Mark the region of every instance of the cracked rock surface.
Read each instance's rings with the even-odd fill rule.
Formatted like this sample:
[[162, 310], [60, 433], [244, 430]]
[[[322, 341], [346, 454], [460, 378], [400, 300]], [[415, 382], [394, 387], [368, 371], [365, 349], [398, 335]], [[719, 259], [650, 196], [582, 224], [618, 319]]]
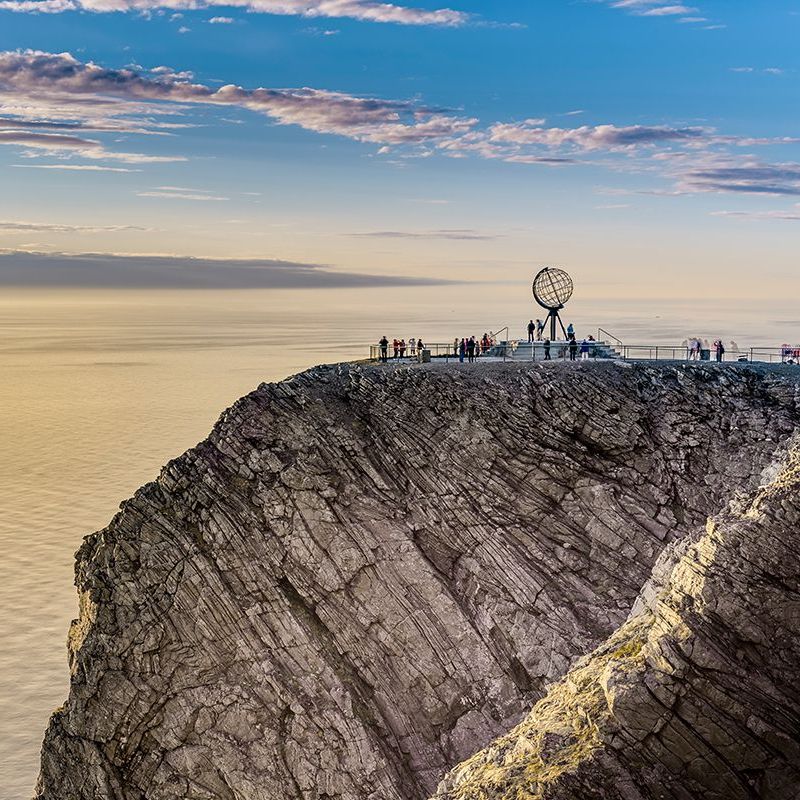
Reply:
[[453, 771], [440, 785], [437, 800], [569, 800], [573, 798], [628, 800], [703, 798], [710, 800], [795, 800], [800, 794], [800, 446], [794, 445], [771, 482], [713, 520], [682, 551], [661, 591], [599, 648], [550, 689], [522, 724]]
[[[446, 771], [503, 735], [563, 685], [576, 684], [555, 703], [583, 715], [581, 686], [611, 709], [572, 741], [566, 726], [533, 737], [540, 762], [574, 748], [576, 770], [555, 797], [760, 797], [758, 785], [788, 786], [796, 777], [788, 768], [798, 714], [765, 666], [766, 648], [777, 636], [782, 659], [796, 658], [797, 603], [772, 608], [767, 601], [797, 582], [779, 570], [756, 602], [764, 616], [747, 617], [748, 558], [758, 558], [742, 544], [726, 548], [712, 537], [757, 525], [745, 498], [790, 439], [800, 419], [800, 389], [789, 372], [749, 367], [591, 364], [390, 367], [320, 367], [278, 384], [263, 385], [225, 412], [208, 439], [170, 464], [126, 503], [107, 528], [87, 538], [76, 559], [81, 614], [69, 633], [71, 690], [45, 734], [37, 800], [423, 800], [433, 794]], [[528, 783], [482, 789], [482, 754], [442, 783], [441, 798], [528, 798]], [[703, 794], [689, 778], [663, 783], [673, 769], [695, 775], [741, 763], [746, 774], [717, 794]], [[731, 738], [729, 750], [713, 737], [714, 758], [668, 715], [678, 707], [688, 730], [697, 732], [707, 705], [726, 708], [712, 723]], [[692, 612], [719, 620], [720, 643], [693, 639]], [[776, 541], [776, 567], [798, 564], [787, 521]], [[709, 598], [696, 594], [726, 573], [725, 551], [743, 573]], [[702, 537], [696, 532], [736, 496], [741, 509]], [[589, 787], [623, 774], [618, 794], [591, 794]], [[663, 794], [634, 793], [640, 776], [664, 784]], [[759, 670], [744, 700], [732, 688], [751, 668]], [[725, 640], [728, 616], [744, 627]], [[760, 702], [751, 721], [739, 717]]]

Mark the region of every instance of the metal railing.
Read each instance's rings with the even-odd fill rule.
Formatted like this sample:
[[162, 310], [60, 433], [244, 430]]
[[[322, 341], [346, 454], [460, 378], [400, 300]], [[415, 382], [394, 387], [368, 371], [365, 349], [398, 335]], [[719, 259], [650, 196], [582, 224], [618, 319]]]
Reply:
[[[430, 352], [431, 358], [442, 359], [448, 362], [454, 359], [459, 361], [458, 345], [454, 342], [449, 343], [424, 343], [424, 349]], [[395, 353], [391, 343], [384, 354], [388, 362], [413, 362], [418, 360], [419, 352], [418, 346], [413, 352], [407, 345], [403, 354], [399, 352]], [[384, 355], [380, 345], [370, 345], [370, 361], [383, 361]], [[479, 357], [488, 353], [488, 349], [480, 347], [475, 352], [475, 357]], [[464, 359], [468, 358], [465, 353]]]
[[603, 341], [603, 335], [613, 340], [617, 346], [623, 346], [623, 341], [606, 330], [602, 328], [598, 328], [597, 341]]
[[[702, 349], [698, 356], [689, 348], [684, 345], [675, 346], [663, 345], [623, 345], [618, 348], [623, 360], [682, 361], [717, 362], [717, 357], [714, 349]], [[721, 361], [726, 363], [741, 362], [768, 363], [800, 363], [800, 348], [776, 347], [754, 347], [750, 348], [727, 349], [722, 356]]]
[[[615, 344], [611, 345], [604, 341], [593, 341], [589, 343], [588, 359], [615, 358], [628, 361], [716, 362], [716, 353], [712, 350], [701, 350], [698, 358], [686, 345], [625, 345], [615, 339]], [[569, 344], [565, 342], [552, 342], [549, 349], [549, 359], [541, 341], [529, 348], [525, 342], [507, 341], [494, 344], [488, 349], [480, 347], [475, 351], [475, 359], [488, 357], [520, 361], [569, 360], [571, 356]], [[721, 360], [726, 363], [745, 362], [781, 364], [800, 364], [800, 347], [759, 347], [731, 349], [726, 350]], [[458, 345], [454, 343], [426, 343], [423, 348], [430, 352], [432, 359], [442, 360], [447, 363], [461, 360]], [[394, 363], [412, 363], [418, 360], [418, 347], [413, 352], [407, 346], [404, 353], [395, 353], [391, 344], [386, 351], [386, 361]], [[380, 345], [371, 345], [369, 361], [380, 362], [384, 357]], [[574, 353], [574, 360], [581, 360], [580, 343]], [[469, 357], [464, 353], [463, 361]]]

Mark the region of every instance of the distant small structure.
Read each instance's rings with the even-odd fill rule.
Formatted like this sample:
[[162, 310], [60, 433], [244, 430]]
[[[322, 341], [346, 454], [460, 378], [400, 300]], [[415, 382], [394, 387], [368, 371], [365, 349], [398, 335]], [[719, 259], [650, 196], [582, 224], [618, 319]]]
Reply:
[[567, 334], [559, 313], [573, 294], [574, 284], [568, 273], [559, 268], [545, 267], [535, 276], [532, 286], [533, 295], [536, 302], [548, 312], [544, 322], [546, 326], [549, 320], [550, 326], [550, 340], [557, 340], [557, 324], [559, 325], [566, 340]]

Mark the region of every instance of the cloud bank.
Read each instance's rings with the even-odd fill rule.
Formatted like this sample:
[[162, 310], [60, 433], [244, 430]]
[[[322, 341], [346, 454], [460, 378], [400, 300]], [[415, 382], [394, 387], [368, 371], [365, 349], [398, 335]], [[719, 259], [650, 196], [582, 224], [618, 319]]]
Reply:
[[146, 256], [93, 253], [71, 254], [13, 251], [0, 253], [0, 286], [23, 287], [131, 289], [300, 289], [443, 285], [455, 282], [430, 278], [366, 274], [335, 271], [322, 265], [264, 259], [242, 260], [224, 260], [169, 256]]
[[[259, 113], [282, 125], [296, 125], [315, 133], [339, 135], [358, 141], [392, 145], [419, 144], [454, 136], [471, 129], [478, 122], [406, 101], [383, 100], [312, 88], [282, 89], [259, 88], [251, 90], [229, 84], [216, 89], [184, 79], [185, 73], [175, 73], [161, 66], [148, 75], [131, 69], [112, 70], [91, 62], [83, 63], [68, 53], [55, 54], [38, 51], [0, 52], [0, 99], [5, 109], [14, 103], [28, 110], [27, 118], [36, 126], [60, 127], [53, 115], [63, 116], [66, 109], [84, 116], [83, 129], [108, 130], [111, 123], [116, 131], [172, 133], [163, 123], [140, 117], [166, 104], [174, 112], [190, 104], [240, 108]], [[51, 151], [75, 151], [88, 158], [111, 158], [131, 163], [182, 160], [176, 156], [140, 156], [132, 153], [116, 154], [103, 147], [100, 142], [72, 134], [24, 130], [26, 124], [20, 116], [13, 120], [13, 128], [5, 129], [0, 119], [0, 142]]]
[[255, 13], [312, 18], [349, 18], [368, 22], [453, 27], [465, 25], [471, 18], [467, 13], [447, 8], [430, 10], [368, 0], [0, 0], [0, 10], [24, 13], [42, 13], [53, 14], [71, 11], [87, 11], [97, 13], [120, 12], [144, 12], [158, 9], [189, 10], [208, 8], [239, 8]]
[[[555, 128], [542, 119], [483, 123], [474, 117], [410, 100], [381, 99], [316, 88], [246, 88], [231, 84], [214, 87], [195, 82], [191, 72], [160, 66], [148, 71], [138, 68], [110, 69], [92, 62], [83, 62], [68, 53], [32, 51], [0, 51], [0, 144], [17, 147], [25, 160], [47, 159], [41, 168], [119, 172], [149, 165], [187, 160], [186, 156], [172, 151], [172, 143], [183, 130], [193, 127], [191, 113], [199, 109], [243, 110], [257, 114], [278, 125], [292, 125], [317, 134], [336, 136], [376, 146], [378, 156], [398, 154], [403, 157], [481, 158], [537, 167], [566, 168], [579, 164], [595, 164], [619, 172], [651, 173], [674, 181], [674, 193], [718, 191], [797, 195], [799, 185], [794, 164], [761, 164], [742, 149], [796, 144], [798, 139], [725, 136], [711, 128], [692, 126], [602, 124]], [[148, 143], [168, 144], [157, 153], [119, 152], [101, 138], [108, 133], [145, 136]], [[194, 201], [225, 201], [224, 195], [207, 192], [166, 193], [161, 188], [139, 193], [141, 197]]]

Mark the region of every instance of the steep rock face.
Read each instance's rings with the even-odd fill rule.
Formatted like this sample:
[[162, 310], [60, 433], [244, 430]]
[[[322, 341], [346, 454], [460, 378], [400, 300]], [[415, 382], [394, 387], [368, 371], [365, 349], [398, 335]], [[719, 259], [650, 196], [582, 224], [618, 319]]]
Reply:
[[45, 738], [37, 797], [42, 800], [214, 798], [260, 800], [416, 800], [430, 796], [445, 771], [515, 725], [556, 679], [624, 622], [665, 545], [688, 536], [731, 495], [752, 483], [797, 425], [799, 396], [796, 384], [769, 371], [741, 368], [499, 365], [464, 370], [435, 366], [410, 369], [338, 367], [316, 369], [280, 384], [262, 386], [225, 413], [207, 441], [167, 466], [157, 481], [138, 491], [106, 529], [86, 539], [75, 569], [82, 610], [70, 633], [71, 691], [66, 706], [54, 715]]
[[748, 501], [720, 515], [683, 550], [663, 589], [603, 645], [551, 689], [521, 725], [452, 772], [441, 785], [437, 800], [566, 800], [574, 798], [628, 800], [703, 798], [710, 800], [794, 800], [800, 796], [800, 449], [795, 445], [775, 478]]

